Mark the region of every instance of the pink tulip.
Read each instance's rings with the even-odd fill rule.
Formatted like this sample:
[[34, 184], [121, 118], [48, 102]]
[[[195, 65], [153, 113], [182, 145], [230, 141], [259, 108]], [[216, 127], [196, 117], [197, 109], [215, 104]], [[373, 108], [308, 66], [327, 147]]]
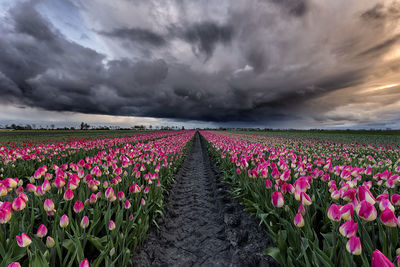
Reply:
[[360, 202], [365, 200], [372, 204], [375, 204], [376, 202], [375, 198], [369, 190], [367, 186], [362, 185], [358, 187], [358, 195]]
[[346, 248], [348, 252], [354, 255], [360, 255], [362, 251], [361, 243], [359, 238], [352, 235], [346, 244]]
[[272, 203], [275, 207], [279, 208], [283, 206], [284, 204], [284, 199], [282, 193], [278, 191], [274, 191], [272, 195]]
[[22, 235], [17, 235], [16, 238], [18, 246], [22, 247], [26, 247], [30, 245], [32, 241], [29, 236], [24, 233], [20, 234]]
[[69, 189], [67, 189], [64, 194], [64, 200], [69, 201], [73, 199], [74, 197], [74, 195], [73, 190]]
[[395, 208], [394, 207], [388, 199], [382, 199], [379, 203], [379, 207], [381, 211], [383, 211], [388, 208], [389, 209], [393, 211], [395, 211]]
[[400, 254], [399, 255], [398, 254], [396, 258], [397, 266], [400, 267]]
[[312, 201], [310, 197], [307, 193], [303, 192], [301, 192], [300, 195], [300, 197], [302, 205], [306, 206], [310, 206], [312, 203]]
[[53, 212], [55, 207], [53, 201], [49, 199], [46, 199], [44, 202], [44, 210], [47, 212]]
[[109, 222], [109, 226], [108, 227], [110, 231], [114, 230], [116, 226], [114, 221], [110, 220]]
[[96, 203], [97, 201], [97, 195], [92, 193], [90, 197], [89, 198], [89, 203], [92, 204]]
[[83, 229], [87, 228], [89, 224], [89, 218], [86, 216], [85, 215], [82, 219], [80, 224]]
[[21, 267], [21, 266], [19, 262], [13, 262], [9, 264], [8, 267]]
[[141, 200], [141, 205], [143, 205], [143, 207], [146, 203], [145, 199], [143, 197]]
[[391, 198], [391, 200], [392, 204], [396, 206], [400, 206], [400, 195], [398, 194], [393, 194]]
[[125, 195], [124, 192], [121, 191], [117, 193], [117, 198], [121, 201], [125, 199]]
[[132, 193], [137, 193], [141, 192], [141, 190], [139, 186], [140, 185], [134, 184], [130, 186], [129, 192]]
[[299, 213], [301, 212], [297, 213], [294, 219], [294, 222], [295, 226], [300, 228], [304, 226], [305, 222], [304, 223], [304, 219], [301, 213]]
[[303, 216], [306, 212], [305, 207], [304, 206], [300, 204], [298, 208], [298, 212], [302, 214]]
[[67, 227], [69, 223], [69, 218], [68, 216], [64, 214], [61, 218], [60, 221], [60, 227], [63, 228]]
[[82, 202], [78, 200], [79, 201], [76, 201], [73, 207], [73, 209], [75, 213], [79, 213], [83, 211], [84, 209], [84, 204]]
[[23, 210], [26, 206], [26, 201], [21, 197], [17, 197], [13, 200], [12, 205], [13, 210], [18, 211], [19, 211]]
[[145, 195], [146, 194], [149, 193], [149, 188], [147, 185], [144, 190]]
[[342, 219], [345, 220], [349, 220], [351, 219], [353, 215], [354, 209], [353, 205], [350, 203], [349, 203], [345, 205], [340, 208], [341, 216]]
[[107, 200], [108, 199], [112, 198], [113, 194], [114, 196], [114, 191], [112, 187], [108, 187], [105, 192], [105, 196]]
[[391, 227], [396, 227], [397, 225], [397, 219], [393, 211], [388, 208], [381, 213], [380, 218], [381, 222], [386, 226]]
[[43, 224], [41, 224], [38, 228], [36, 235], [37, 236], [40, 238], [41, 238], [47, 235], [48, 230], [47, 229], [45, 225]]
[[89, 263], [88, 259], [85, 258], [82, 262], [81, 260], [79, 267], [89, 267]]
[[357, 232], [357, 223], [356, 223], [351, 219], [347, 221], [340, 226], [339, 231], [342, 235], [343, 236], [349, 238], [352, 236], [355, 236]]
[[126, 201], [125, 199], [124, 204], [125, 209], [129, 209], [131, 207], [131, 203], [127, 200]]
[[328, 210], [327, 215], [330, 220], [335, 221], [340, 221], [341, 217], [340, 209], [338, 205], [334, 204], [332, 204]]
[[357, 206], [356, 210], [359, 217], [367, 221], [371, 221], [375, 220], [377, 216], [377, 212], [376, 209], [373, 204], [365, 200], [363, 201], [361, 201]]
[[265, 182], [265, 188], [268, 189], [272, 188], [272, 184], [271, 180], [267, 179]]
[[8, 191], [6, 186], [2, 184], [0, 184], [0, 197], [5, 196], [7, 195]]
[[372, 256], [371, 267], [394, 267], [394, 265], [383, 253], [376, 249], [372, 254]]

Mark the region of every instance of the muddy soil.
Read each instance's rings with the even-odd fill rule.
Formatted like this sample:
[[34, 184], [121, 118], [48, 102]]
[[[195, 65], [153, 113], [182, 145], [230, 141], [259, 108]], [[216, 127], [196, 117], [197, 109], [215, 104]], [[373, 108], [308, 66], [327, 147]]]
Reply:
[[222, 183], [221, 179], [222, 175], [210, 158], [205, 145], [197, 132], [193, 145], [176, 176], [175, 181], [166, 200], [168, 205], [165, 211], [165, 217], [158, 220], [160, 228], [152, 227], [149, 232], [144, 245], [138, 249], [133, 257], [134, 266], [279, 266], [270, 256], [262, 257], [262, 252], [268, 247], [273, 245], [262, 226], [259, 226], [258, 220], [243, 209], [239, 202], [230, 195], [228, 186]]

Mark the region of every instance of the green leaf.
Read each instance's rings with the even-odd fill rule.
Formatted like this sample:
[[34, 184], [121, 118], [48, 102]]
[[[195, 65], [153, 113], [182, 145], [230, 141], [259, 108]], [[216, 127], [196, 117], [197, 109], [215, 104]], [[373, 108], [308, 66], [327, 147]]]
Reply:
[[263, 256], [269, 255], [270, 256], [276, 260], [281, 266], [285, 266], [285, 262], [284, 257], [283, 258], [278, 247], [269, 247], [271, 248], [267, 248], [263, 253]]
[[30, 261], [29, 264], [30, 267], [47, 267], [49, 266], [48, 262], [45, 258], [43, 254], [41, 252], [37, 252]]

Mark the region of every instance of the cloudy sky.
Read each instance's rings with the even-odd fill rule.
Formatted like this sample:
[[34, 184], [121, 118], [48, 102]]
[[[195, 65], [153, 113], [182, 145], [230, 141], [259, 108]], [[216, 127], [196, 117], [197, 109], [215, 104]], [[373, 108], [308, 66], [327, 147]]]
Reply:
[[40, 124], [73, 125], [83, 120], [95, 124], [114, 124], [128, 127], [134, 124], [204, 126], [245, 126], [287, 128], [400, 128], [400, 0], [220, 0], [216, 1], [180, 0], [1, 0], [0, 6], [0, 124], [15, 122]]

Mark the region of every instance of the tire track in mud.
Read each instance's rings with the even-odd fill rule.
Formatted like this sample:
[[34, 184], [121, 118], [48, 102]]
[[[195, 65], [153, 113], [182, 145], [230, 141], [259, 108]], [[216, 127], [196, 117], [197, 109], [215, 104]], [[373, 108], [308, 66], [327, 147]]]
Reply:
[[158, 219], [160, 230], [153, 226], [147, 236], [145, 243], [133, 256], [133, 266], [278, 266], [272, 258], [261, 256], [262, 252], [272, 244], [257, 219], [244, 210], [240, 203], [230, 195], [228, 186], [219, 181], [222, 175], [211, 161], [205, 145], [197, 132], [193, 144], [176, 176], [166, 200], [167, 206], [165, 210], [165, 217]]

